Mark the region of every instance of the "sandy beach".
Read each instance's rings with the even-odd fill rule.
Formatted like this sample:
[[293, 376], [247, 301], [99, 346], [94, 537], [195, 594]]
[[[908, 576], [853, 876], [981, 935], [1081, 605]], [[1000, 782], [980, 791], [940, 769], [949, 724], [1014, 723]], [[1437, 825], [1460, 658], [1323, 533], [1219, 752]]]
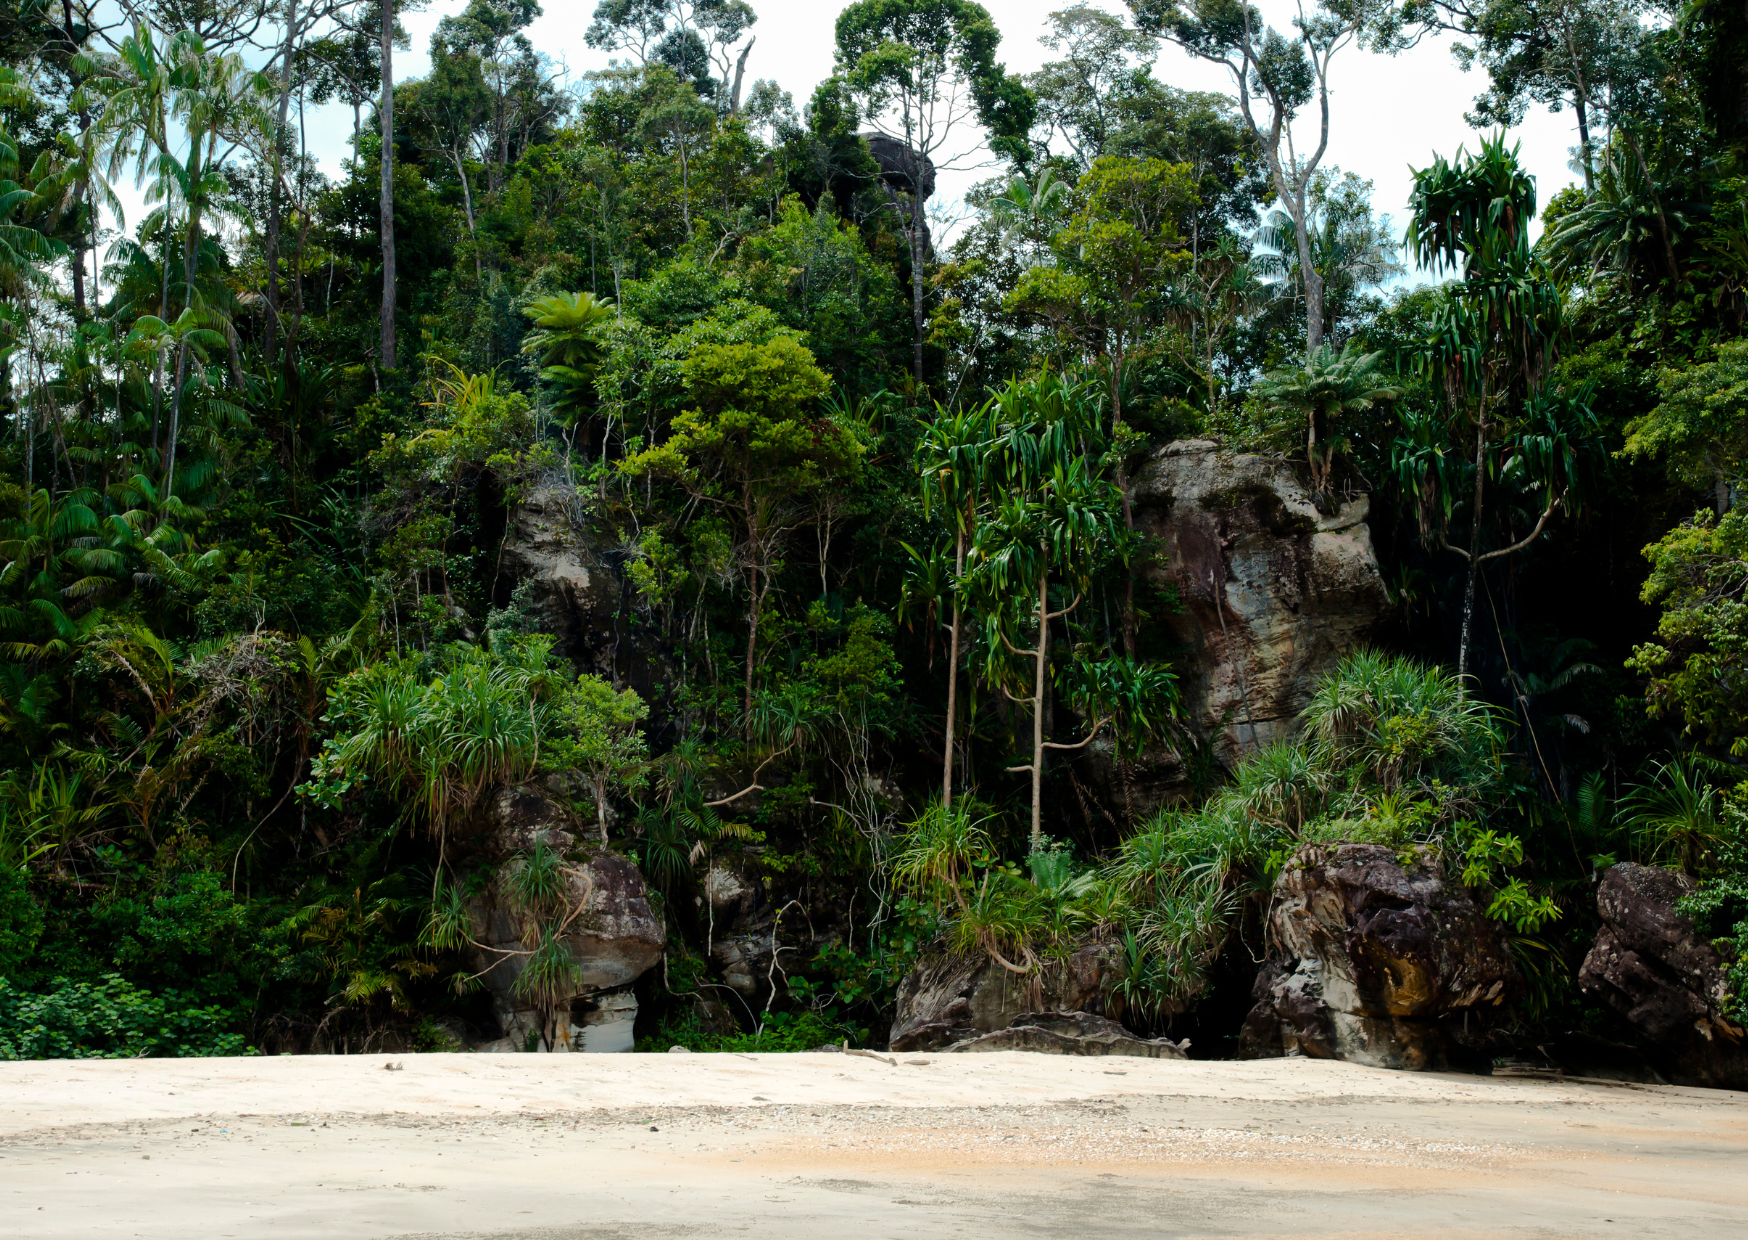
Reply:
[[13, 1239], [270, 1237], [595, 1240], [617, 1237], [1153, 1237], [1748, 1237], [1748, 1094], [1573, 1080], [1404, 1074], [1306, 1059], [1229, 1063], [1000, 1055], [714, 1055], [514, 1056], [436, 1055], [0, 1063], [0, 1234]]

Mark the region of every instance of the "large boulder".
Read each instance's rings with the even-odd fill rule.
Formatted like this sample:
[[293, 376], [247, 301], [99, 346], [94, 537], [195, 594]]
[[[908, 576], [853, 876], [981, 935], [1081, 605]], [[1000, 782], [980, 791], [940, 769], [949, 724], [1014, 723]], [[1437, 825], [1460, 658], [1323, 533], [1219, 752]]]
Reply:
[[1695, 887], [1692, 879], [1676, 871], [1624, 862], [1607, 870], [1597, 888], [1597, 906], [1603, 925], [1578, 974], [1581, 988], [1619, 1013], [1642, 1036], [1647, 1057], [1669, 1079], [1678, 1084], [1748, 1090], [1748, 1042], [1743, 1029], [1723, 1016], [1728, 987], [1716, 950], [1674, 906]]
[[1241, 1034], [1241, 1054], [1251, 1058], [1294, 1054], [1346, 1060], [1379, 1067], [1420, 1070], [1447, 1068], [1481, 1043], [1490, 1015], [1520, 982], [1499, 924], [1489, 919], [1460, 883], [1450, 880], [1437, 856], [1422, 850], [1406, 866], [1391, 849], [1369, 844], [1303, 847], [1285, 866], [1275, 886], [1269, 915], [1270, 957], [1257, 982], [1256, 1000]]
[[[1130, 488], [1136, 527], [1152, 539], [1159, 552], [1142, 571], [1146, 580], [1174, 594], [1182, 609], [1160, 617], [1171, 637], [1186, 651], [1178, 665], [1188, 723], [1210, 742], [1211, 756], [1229, 768], [1255, 749], [1291, 735], [1319, 677], [1369, 638], [1391, 608], [1367, 525], [1369, 499], [1363, 492], [1336, 497], [1335, 513], [1320, 513], [1291, 461], [1232, 452], [1212, 440], [1184, 440], [1162, 446], [1137, 471]], [[1136, 815], [1189, 794], [1194, 782], [1181, 752], [1161, 746], [1118, 771], [1107, 755], [1088, 755], [1107, 799]]]
[[[631, 985], [660, 959], [666, 931], [650, 906], [644, 881], [634, 862], [598, 844], [586, 843], [585, 829], [548, 789], [530, 784], [500, 790], [481, 814], [485, 824], [474, 842], [482, 860], [492, 867], [490, 880], [469, 902], [473, 965], [491, 996], [504, 1036], [486, 1049], [523, 1050], [532, 1040], [547, 1050], [630, 1051], [637, 1006]], [[506, 890], [507, 865], [539, 841], [564, 858], [564, 904], [562, 940], [575, 970], [575, 990], [551, 1012], [542, 1012], [516, 992], [526, 961], [524, 932], [529, 922]]]
[[955, 1043], [946, 1048], [951, 1052], [1025, 1051], [1082, 1056], [1118, 1056], [1187, 1059], [1188, 1039], [1180, 1044], [1166, 1038], [1142, 1039], [1107, 1017], [1081, 1011], [1021, 1013], [1009, 1027]]
[[939, 1050], [952, 1044], [1010, 1028], [1020, 1016], [1042, 1010], [1081, 1011], [1101, 1006], [1116, 976], [1102, 945], [1090, 940], [1064, 960], [1047, 964], [1041, 973], [1018, 974], [981, 952], [962, 955], [937, 951], [924, 956], [900, 984], [889, 1044], [893, 1051]]

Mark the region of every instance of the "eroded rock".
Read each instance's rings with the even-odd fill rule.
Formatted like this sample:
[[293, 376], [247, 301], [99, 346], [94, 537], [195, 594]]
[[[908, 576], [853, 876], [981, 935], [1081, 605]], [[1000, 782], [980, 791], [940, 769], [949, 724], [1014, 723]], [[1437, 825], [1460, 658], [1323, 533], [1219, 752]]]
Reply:
[[631, 860], [598, 844], [587, 843], [583, 825], [543, 787], [531, 784], [500, 790], [482, 816], [485, 824], [476, 841], [483, 859], [499, 867], [540, 840], [565, 859], [563, 941], [576, 969], [576, 991], [552, 1013], [541, 1012], [516, 990], [526, 962], [525, 919], [505, 889], [506, 872], [500, 868], [469, 905], [473, 964], [490, 993], [505, 1036], [486, 1050], [523, 1050], [532, 1031], [538, 1042], [552, 1050], [630, 1050], [636, 1003], [631, 984], [658, 961], [664, 944], [664, 928], [651, 909], [642, 875]]
[[1188, 1041], [1177, 1043], [1165, 1038], [1141, 1039], [1107, 1017], [1082, 1011], [1034, 1012], [1017, 1014], [1008, 1027], [954, 1043], [945, 1049], [952, 1052], [1028, 1051], [1083, 1056], [1118, 1056], [1187, 1059]]
[[[1138, 470], [1130, 486], [1137, 528], [1152, 537], [1160, 552], [1142, 572], [1147, 580], [1174, 591], [1183, 609], [1161, 621], [1187, 653], [1177, 664], [1189, 722], [1211, 741], [1212, 756], [1228, 768], [1259, 747], [1291, 736], [1320, 676], [1369, 639], [1391, 606], [1367, 526], [1369, 499], [1363, 493], [1339, 497], [1334, 514], [1319, 513], [1292, 462], [1231, 452], [1212, 440], [1184, 440], [1162, 446]], [[1088, 757], [1105, 799], [1138, 815], [1188, 794], [1194, 781], [1180, 753], [1155, 748], [1119, 771], [1107, 756]]]
[[1748, 1040], [1743, 1029], [1722, 1016], [1728, 988], [1716, 951], [1674, 905], [1694, 888], [1693, 880], [1677, 871], [1622, 862], [1607, 870], [1597, 888], [1597, 907], [1604, 923], [1578, 974], [1580, 987], [1618, 1012], [1644, 1038], [1644, 1051], [1663, 1075], [1678, 1084], [1748, 1090]]
[[556, 636], [556, 651], [581, 669], [605, 676], [616, 683], [615, 670], [621, 665], [626, 637], [620, 577], [572, 519], [573, 492], [560, 484], [532, 487], [510, 511], [498, 568], [502, 581], [525, 586], [531, 616], [539, 630]]
[[870, 153], [879, 167], [881, 180], [889, 189], [908, 195], [913, 185], [920, 183], [922, 197], [925, 201], [932, 196], [935, 188], [935, 168], [931, 158], [918, 153], [899, 139], [870, 130], [860, 135], [866, 142]]
[[1269, 918], [1270, 960], [1258, 979], [1254, 1006], [1241, 1033], [1241, 1053], [1249, 1058], [1294, 1054], [1346, 1060], [1381, 1067], [1431, 1071], [1473, 1059], [1491, 1014], [1520, 983], [1503, 934], [1433, 854], [1422, 852], [1406, 867], [1389, 848], [1367, 844], [1305, 847], [1288, 863], [1275, 885]]
[[889, 1045], [893, 1051], [928, 1051], [1009, 1028], [1021, 1015], [1046, 1009], [1073, 1012], [1099, 1006], [1116, 978], [1100, 943], [1088, 942], [1062, 962], [1047, 965], [1042, 974], [1025, 976], [1015, 973], [980, 952], [963, 956], [940, 952], [925, 956], [900, 985]]

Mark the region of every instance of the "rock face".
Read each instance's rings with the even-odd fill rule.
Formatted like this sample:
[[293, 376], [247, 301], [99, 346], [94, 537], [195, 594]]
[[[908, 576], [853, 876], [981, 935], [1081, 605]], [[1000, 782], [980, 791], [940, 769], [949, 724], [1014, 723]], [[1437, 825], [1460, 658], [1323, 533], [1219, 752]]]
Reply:
[[1100, 1005], [1115, 977], [1098, 944], [1087, 944], [1059, 965], [1047, 968], [1041, 979], [1023, 979], [981, 953], [965, 956], [939, 953], [923, 958], [900, 985], [889, 1045], [893, 1051], [930, 1051], [1011, 1027], [1022, 1015], [1046, 1009], [1073, 1012]]
[[1121, 1025], [1102, 1016], [1080, 1011], [1062, 1012], [1036, 1012], [1019, 1014], [1007, 1028], [955, 1043], [946, 1048], [951, 1052], [1025, 1051], [1086, 1056], [1117, 1056], [1186, 1059], [1188, 1042], [1180, 1044], [1165, 1038], [1147, 1040], [1136, 1037]]
[[525, 585], [533, 617], [540, 630], [558, 637], [556, 651], [584, 670], [614, 678], [625, 641], [621, 608], [622, 580], [572, 521], [568, 487], [549, 485], [532, 488], [509, 513], [499, 569], [502, 580]]
[[1645, 1039], [1644, 1049], [1653, 1064], [1674, 1083], [1748, 1090], [1748, 1036], [1722, 1015], [1727, 988], [1716, 950], [1696, 933], [1692, 921], [1675, 909], [1676, 901], [1693, 891], [1693, 880], [1675, 871], [1623, 862], [1607, 870], [1598, 886], [1597, 905], [1604, 924], [1579, 973], [1579, 986], [1621, 1014]]
[[[475, 969], [491, 994], [505, 1037], [483, 1049], [525, 1050], [531, 1031], [546, 1050], [630, 1051], [637, 1004], [630, 986], [660, 958], [665, 930], [650, 908], [642, 875], [630, 860], [599, 845], [579, 843], [586, 835], [580, 823], [544, 789], [532, 784], [501, 790], [484, 813], [486, 825], [478, 841], [484, 857], [501, 867], [469, 907]], [[505, 863], [540, 840], [566, 859], [562, 940], [576, 969], [576, 992], [548, 1018], [515, 992], [524, 965], [523, 918], [505, 890]]]
[[1287, 864], [1275, 886], [1269, 919], [1271, 955], [1255, 986], [1257, 1003], [1245, 1021], [1240, 1053], [1251, 1058], [1296, 1054], [1346, 1060], [1379, 1067], [1427, 1070], [1444, 1068], [1479, 1041], [1489, 1012], [1505, 1000], [1520, 980], [1501, 931], [1434, 857], [1424, 856], [1405, 868], [1389, 848], [1366, 844], [1305, 847]]
[[[1164, 445], [1136, 472], [1131, 491], [1136, 523], [1159, 547], [1159, 556], [1145, 575], [1154, 585], [1171, 587], [1183, 610], [1164, 619], [1168, 630], [1189, 653], [1180, 668], [1188, 718], [1211, 741], [1213, 756], [1228, 767], [1257, 747], [1291, 735], [1318, 677], [1366, 640], [1386, 614], [1390, 604], [1366, 523], [1370, 503], [1364, 494], [1349, 497], [1332, 517], [1318, 512], [1291, 462], [1230, 452], [1211, 440], [1186, 440]], [[1184, 764], [1176, 754], [1157, 750], [1135, 763], [1120, 780], [1108, 772], [1098, 778], [1138, 813], [1182, 796], [1190, 787]]]
[[867, 132], [860, 135], [866, 142], [870, 153], [880, 168], [881, 180], [889, 189], [908, 195], [914, 182], [920, 182], [922, 196], [925, 201], [932, 196], [935, 186], [935, 167], [928, 157], [918, 155], [898, 139], [876, 132]]

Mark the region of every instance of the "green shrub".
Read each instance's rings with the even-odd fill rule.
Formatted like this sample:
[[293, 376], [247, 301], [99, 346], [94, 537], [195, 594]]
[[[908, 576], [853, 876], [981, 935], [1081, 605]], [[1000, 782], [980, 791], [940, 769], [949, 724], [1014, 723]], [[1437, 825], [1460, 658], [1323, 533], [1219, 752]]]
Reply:
[[33, 954], [44, 927], [44, 922], [41, 910], [28, 891], [25, 873], [18, 871], [0, 870], [0, 978], [16, 976]]
[[798, 1012], [772, 1012], [765, 1014], [760, 1031], [717, 1034], [703, 1031], [690, 1011], [679, 1019], [664, 1025], [655, 1035], [639, 1040], [635, 1049], [641, 1052], [664, 1052], [678, 1044], [696, 1052], [778, 1052], [789, 1053], [813, 1051], [826, 1044], [856, 1043], [865, 1040], [866, 1032], [851, 1029], [830, 1019], [830, 1015], [804, 1009]]
[[0, 1060], [83, 1058], [200, 1057], [254, 1053], [244, 1036], [235, 1030], [237, 1014], [220, 1007], [194, 1008], [180, 992], [168, 991], [156, 996], [112, 974], [95, 983], [57, 979], [53, 990], [43, 994], [20, 993], [4, 978], [0, 978]]

